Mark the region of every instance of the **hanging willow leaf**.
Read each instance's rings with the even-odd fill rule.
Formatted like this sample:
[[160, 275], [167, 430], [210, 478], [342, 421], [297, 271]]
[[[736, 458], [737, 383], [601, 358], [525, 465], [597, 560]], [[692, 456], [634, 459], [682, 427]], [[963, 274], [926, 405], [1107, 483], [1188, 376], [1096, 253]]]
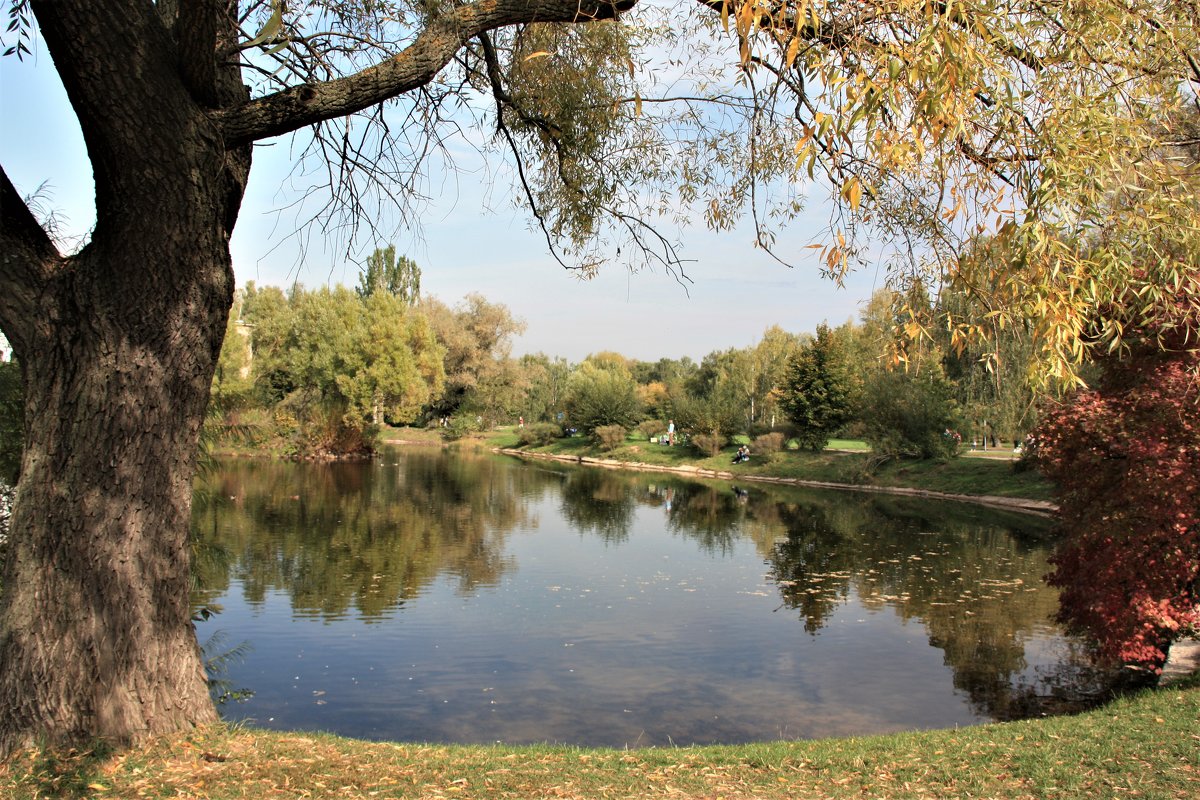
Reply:
[[246, 43], [246, 47], [254, 46], [265, 42], [272, 41], [277, 37], [282, 28], [282, 21], [283, 7], [282, 0], [272, 0], [272, 13], [257, 35], [252, 39]]

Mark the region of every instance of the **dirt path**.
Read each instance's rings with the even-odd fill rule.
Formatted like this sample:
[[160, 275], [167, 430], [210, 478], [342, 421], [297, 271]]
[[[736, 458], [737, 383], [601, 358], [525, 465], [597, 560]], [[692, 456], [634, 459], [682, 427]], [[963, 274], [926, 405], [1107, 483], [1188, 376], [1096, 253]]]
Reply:
[[1169, 652], [1169, 657], [1159, 681], [1159, 685], [1168, 685], [1200, 671], [1200, 639], [1195, 638], [1181, 640], [1173, 644]]

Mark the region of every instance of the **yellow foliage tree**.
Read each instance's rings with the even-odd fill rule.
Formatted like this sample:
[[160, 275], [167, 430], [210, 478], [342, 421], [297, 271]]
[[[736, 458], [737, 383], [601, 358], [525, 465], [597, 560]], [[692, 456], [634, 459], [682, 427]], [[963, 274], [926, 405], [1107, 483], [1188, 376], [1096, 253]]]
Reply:
[[[824, 267], [837, 278], [851, 268], [858, 244], [882, 234], [898, 244], [892, 277], [951, 286], [988, 310], [988, 320], [944, 319], [957, 345], [1020, 322], [1033, 322], [1041, 379], [1062, 386], [1080, 382], [1078, 369], [1093, 353], [1124, 349], [1126, 332], [1166, 313], [1195, 320], [1200, 296], [1200, 205], [1194, 160], [1187, 155], [1198, 146], [1200, 3], [1110, 0], [1082, 3], [1017, 0], [804, 0], [781, 4], [749, 0], [733, 4], [710, 2], [741, 41], [741, 64], [749, 74], [769, 74], [774, 88], [790, 92], [802, 133], [794, 145], [797, 171], [827, 181], [836, 210], [830, 238], [819, 248]], [[999, 263], [961, 257], [974, 239], [992, 234], [1007, 248], [1009, 260]]]

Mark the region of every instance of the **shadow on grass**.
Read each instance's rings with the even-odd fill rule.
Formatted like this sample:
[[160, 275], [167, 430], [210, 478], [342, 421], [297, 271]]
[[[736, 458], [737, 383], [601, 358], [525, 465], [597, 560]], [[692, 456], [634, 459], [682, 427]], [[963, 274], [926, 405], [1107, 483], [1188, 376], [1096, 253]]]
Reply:
[[19, 775], [23, 767], [28, 768], [21, 782], [31, 797], [88, 798], [103, 790], [103, 768], [116, 754], [116, 749], [107, 743], [99, 742], [83, 749], [72, 748], [64, 749], [39, 748], [14, 757], [7, 766]]

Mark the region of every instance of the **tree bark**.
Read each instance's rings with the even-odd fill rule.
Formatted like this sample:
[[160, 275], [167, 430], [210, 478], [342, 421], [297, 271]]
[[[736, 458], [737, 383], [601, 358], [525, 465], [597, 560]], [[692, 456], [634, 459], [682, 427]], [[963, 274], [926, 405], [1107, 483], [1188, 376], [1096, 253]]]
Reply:
[[205, 398], [194, 370], [179, 367], [205, 361], [193, 351], [208, 347], [194, 342], [191, 354], [169, 344], [179, 324], [162, 325], [153, 341], [135, 341], [124, 328], [90, 319], [59, 326], [52, 340], [22, 355], [28, 377], [26, 417], [36, 434], [28, 443], [12, 526], [13, 536], [4, 583], [3, 633], [0, 639], [0, 727], [7, 746], [23, 744], [34, 736], [65, 743], [95, 736], [126, 744], [146, 735], [214, 720], [188, 609], [188, 524], [196, 433]]
[[34, 742], [62, 745], [101, 739], [120, 745], [216, 720], [189, 611], [190, 557], [188, 535], [198, 439], [234, 287], [228, 242], [250, 166], [249, 147], [227, 150], [203, 104], [230, 91], [228, 80], [211, 84], [201, 98], [180, 77], [178, 57], [152, 4], [115, 8], [58, 0], [50, 14], [38, 8], [43, 34], [81, 120], [97, 182], [97, 223], [91, 242], [77, 255], [62, 258], [28, 213], [6, 177], [1, 184], [0, 283], [12, 301], [0, 301], [0, 320], [22, 365], [25, 388], [26, 446], [13, 514], [0, 600], [0, 755]]
[[[207, 176], [207, 203], [194, 202], [188, 211], [193, 222], [161, 236], [160, 197], [130, 198], [147, 220], [143, 235], [116, 241], [98, 238], [79, 256], [66, 260], [36, 311], [48, 322], [22, 339], [18, 353], [25, 375], [27, 442], [14, 512], [0, 610], [0, 752], [38, 739], [69, 744], [93, 736], [120, 743], [215, 720], [190, 616], [188, 532], [197, 443], [234, 283], [221, 218], [228, 216], [221, 174]], [[128, 291], [139, 283], [118, 278], [131, 272], [154, 272], [157, 298]]]

